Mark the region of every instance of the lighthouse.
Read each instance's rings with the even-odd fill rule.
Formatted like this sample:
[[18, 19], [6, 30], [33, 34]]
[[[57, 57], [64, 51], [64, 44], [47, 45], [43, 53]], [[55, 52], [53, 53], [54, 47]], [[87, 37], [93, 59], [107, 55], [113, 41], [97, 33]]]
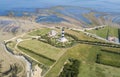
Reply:
[[61, 33], [62, 38], [66, 38], [64, 36], [64, 26], [62, 29], [62, 35]]
[[69, 41], [65, 38], [65, 34], [64, 27], [62, 27], [61, 36], [61, 38], [59, 38], [59, 41], [64, 43], [65, 42]]

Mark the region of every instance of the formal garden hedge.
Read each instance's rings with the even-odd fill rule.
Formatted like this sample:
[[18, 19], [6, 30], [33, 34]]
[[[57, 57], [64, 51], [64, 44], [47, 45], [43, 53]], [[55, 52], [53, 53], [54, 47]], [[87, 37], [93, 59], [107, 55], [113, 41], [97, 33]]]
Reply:
[[59, 76], [60, 77], [78, 77], [79, 71], [80, 61], [76, 59], [71, 58], [71, 59], [68, 60], [70, 61], [65, 64], [63, 69]]

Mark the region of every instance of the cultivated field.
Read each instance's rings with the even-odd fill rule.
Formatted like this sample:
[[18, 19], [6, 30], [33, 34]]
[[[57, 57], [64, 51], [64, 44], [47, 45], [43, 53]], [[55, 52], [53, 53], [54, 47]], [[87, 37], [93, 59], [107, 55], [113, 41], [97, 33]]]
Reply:
[[[28, 50], [23, 50], [22, 48], [22, 51], [34, 58], [38, 60], [42, 63], [47, 65], [51, 65], [55, 62], [54, 61], [50, 61], [49, 58], [56, 61], [57, 60], [58, 60], [65, 51], [64, 49], [56, 48], [50, 45], [37, 40], [30, 40], [22, 42], [18, 45], [27, 49], [30, 49], [27, 51]], [[29, 52], [29, 50], [33, 51], [34, 52]]]
[[[102, 52], [100, 51], [101, 47], [96, 46], [92, 46], [83, 44], [79, 44], [79, 45], [73, 47], [67, 50], [67, 52], [59, 59], [57, 63], [50, 71], [45, 77], [50, 77], [48, 76], [54, 77], [58, 76], [60, 72], [60, 71], [67, 59], [71, 58], [71, 57], [80, 60], [78, 61], [82, 61], [81, 62], [79, 70], [79, 74], [78, 77], [82, 77], [80, 76], [85, 77], [119, 77], [120, 75], [119, 73], [120, 69], [118, 68], [113, 67], [105, 65], [100, 64], [96, 64], [96, 57], [97, 53]], [[114, 69], [115, 71], [112, 70]]]
[[[20, 52], [22, 52], [30, 56], [31, 59], [36, 60], [45, 65], [50, 66], [51, 66], [45, 75], [45, 77], [55, 77], [59, 76], [60, 72], [65, 63], [69, 58], [73, 58], [79, 60], [80, 62], [79, 72], [78, 77], [120, 77], [120, 72], [119, 74], [120, 69], [116, 67], [113, 64], [112, 66], [108, 64], [96, 63], [97, 57], [98, 54], [102, 53], [101, 61], [104, 62], [110, 61], [116, 63], [114, 64], [119, 64], [119, 61], [118, 61], [120, 57], [118, 56], [120, 56], [119, 52], [120, 48], [114, 48], [98, 46], [85, 44], [77, 44], [71, 47], [67, 48], [57, 48], [47, 43], [45, 43], [39, 40], [35, 39], [31, 39], [29, 40], [25, 40], [19, 43], [17, 47], [19, 48]], [[102, 41], [100, 40], [96, 39], [92, 37], [85, 35], [84, 33], [72, 30], [65, 29], [65, 33], [66, 32], [75, 36], [80, 40], [98, 41]], [[52, 29], [44, 28], [46, 29], [41, 29], [37, 31], [32, 31], [34, 32], [29, 33], [29, 36], [36, 36], [41, 35], [42, 37], [42, 33], [44, 35], [50, 31]], [[106, 50], [108, 50], [108, 52], [104, 52], [103, 49]], [[57, 29], [56, 29], [59, 33], [61, 31]], [[116, 55], [115, 53], [119, 53]]]
[[111, 26], [107, 26], [105, 27], [100, 29], [90, 30], [88, 32], [95, 34], [101, 37], [106, 38], [109, 36], [116, 37], [118, 38], [118, 28], [116, 28]]
[[48, 44], [46, 44], [40, 41], [36, 40], [30, 40], [22, 42], [18, 45], [24, 47], [33, 51], [36, 53], [43, 55], [47, 57], [55, 60], [59, 59], [60, 56], [64, 53], [64, 49], [60, 48], [62, 49], [59, 48], [56, 48]]
[[42, 36], [46, 34], [49, 34], [47, 33], [51, 31], [51, 29], [49, 28], [41, 28], [43, 29], [39, 29], [35, 31], [29, 33], [29, 35], [36, 36]]

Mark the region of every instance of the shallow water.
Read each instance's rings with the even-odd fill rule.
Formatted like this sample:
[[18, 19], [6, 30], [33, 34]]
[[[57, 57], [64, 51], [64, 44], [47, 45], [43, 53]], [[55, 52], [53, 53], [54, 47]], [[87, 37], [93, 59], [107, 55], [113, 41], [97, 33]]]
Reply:
[[55, 15], [50, 15], [48, 16], [39, 16], [36, 20], [36, 22], [39, 22], [37, 23], [41, 22], [54, 23], [54, 22], [57, 23], [64, 21], [68, 21], [64, 19]]

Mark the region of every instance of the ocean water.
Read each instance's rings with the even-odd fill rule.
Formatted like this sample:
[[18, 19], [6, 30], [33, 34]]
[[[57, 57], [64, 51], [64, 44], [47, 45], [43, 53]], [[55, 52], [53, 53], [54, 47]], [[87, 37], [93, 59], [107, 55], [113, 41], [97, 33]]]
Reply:
[[62, 18], [55, 15], [51, 15], [47, 16], [38, 16], [40, 17], [36, 18], [36, 22], [40, 23], [41, 22], [54, 23], [58, 23], [64, 21], [68, 22], [68, 21]]
[[16, 8], [43, 8], [57, 6], [61, 5], [62, 6], [77, 6], [90, 8], [101, 12], [105, 12], [116, 13], [120, 13], [120, 0], [0, 0], [0, 13], [4, 13], [7, 9], [8, 10]]
[[[120, 25], [120, 0], [0, 0], [0, 15], [7, 15], [10, 11], [14, 11], [15, 16], [22, 16], [22, 12], [33, 12], [37, 11], [34, 9], [39, 8], [43, 9], [50, 8], [58, 6], [69, 6], [71, 7], [67, 7], [63, 10], [54, 9], [54, 11], [58, 12], [65, 15], [70, 16], [76, 19], [81, 20], [81, 19], [88, 23], [90, 23], [90, 21], [83, 17], [82, 14], [88, 12], [92, 11], [97, 12], [105, 13], [109, 14], [109, 15], [105, 17], [113, 16], [113, 22], [119, 23]], [[48, 19], [52, 16], [50, 16], [46, 18], [48, 18]], [[96, 17], [100, 15], [100, 14], [97, 15]], [[86, 9], [83, 8], [88, 8]], [[53, 17], [56, 18], [58, 17]], [[62, 19], [57, 19], [60, 20]]]

